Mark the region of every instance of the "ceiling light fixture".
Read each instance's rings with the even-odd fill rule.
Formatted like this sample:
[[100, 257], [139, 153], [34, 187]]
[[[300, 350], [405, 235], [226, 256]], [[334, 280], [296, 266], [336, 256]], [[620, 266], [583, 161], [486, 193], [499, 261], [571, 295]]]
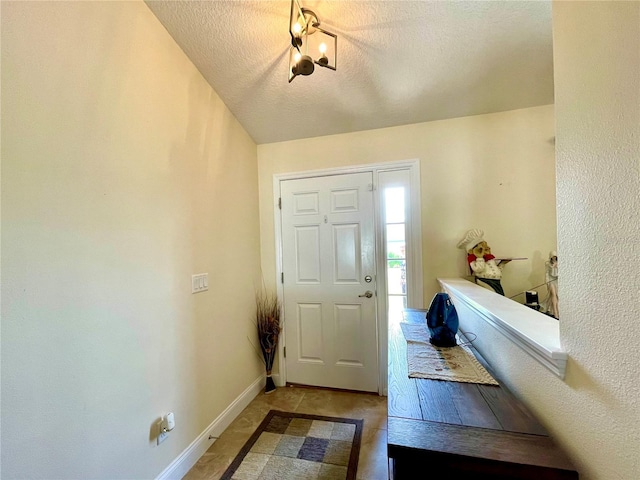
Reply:
[[313, 11], [302, 7], [299, 0], [291, 0], [291, 8], [289, 32], [291, 36], [291, 43], [289, 59], [289, 83], [298, 75], [309, 75], [313, 73], [316, 65], [336, 70], [337, 43], [337, 35], [321, 28], [319, 19]]

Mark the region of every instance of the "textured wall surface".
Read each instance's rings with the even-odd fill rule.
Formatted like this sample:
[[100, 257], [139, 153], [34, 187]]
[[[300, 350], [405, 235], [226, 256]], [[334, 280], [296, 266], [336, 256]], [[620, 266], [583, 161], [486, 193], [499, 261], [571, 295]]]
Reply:
[[[172, 461], [265, 370], [247, 338], [253, 335], [254, 288], [260, 280], [256, 145], [143, 2], [2, 2], [2, 479], [147, 479], [156, 477]], [[156, 419], [169, 411], [175, 412], [176, 428], [159, 447], [151, 431]], [[191, 274], [209, 272], [209, 291], [191, 295]]]
[[640, 2], [556, 2], [554, 6], [554, 48], [556, 84], [556, 137], [558, 236], [560, 263], [559, 289], [561, 318], [560, 325], [561, 342], [569, 355], [565, 381], [559, 380], [489, 326], [480, 322], [463, 308], [460, 312], [462, 326], [478, 335], [476, 346], [509, 382], [512, 388], [535, 412], [552, 433], [567, 449], [579, 470], [581, 480], [635, 480], [640, 478], [640, 352], [635, 341], [640, 335], [640, 270], [634, 267], [633, 255], [640, 233]]
[[572, 359], [568, 368], [567, 389], [557, 398], [564, 401], [556, 413], [564, 437], [571, 438], [584, 466], [584, 479], [640, 479], [640, 352], [634, 340], [640, 336], [640, 270], [633, 266], [633, 256], [640, 234], [640, 2], [557, 2], [554, 6], [554, 46], [556, 70], [556, 94], [559, 251], [563, 262], [559, 285], [565, 313], [561, 322], [561, 337]]

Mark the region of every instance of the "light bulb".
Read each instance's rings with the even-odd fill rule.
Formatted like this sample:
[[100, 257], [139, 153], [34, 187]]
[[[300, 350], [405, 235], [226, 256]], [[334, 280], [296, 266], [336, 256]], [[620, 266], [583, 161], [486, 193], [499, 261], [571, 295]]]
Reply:
[[326, 53], [327, 49], [327, 47], [325, 43], [321, 43], [319, 46], [319, 50], [322, 54]]
[[301, 58], [301, 55], [298, 51], [294, 56], [294, 60], [297, 64], [299, 62]]
[[302, 29], [302, 28], [299, 23], [296, 22], [293, 27], [293, 30], [294, 34], [299, 35]]

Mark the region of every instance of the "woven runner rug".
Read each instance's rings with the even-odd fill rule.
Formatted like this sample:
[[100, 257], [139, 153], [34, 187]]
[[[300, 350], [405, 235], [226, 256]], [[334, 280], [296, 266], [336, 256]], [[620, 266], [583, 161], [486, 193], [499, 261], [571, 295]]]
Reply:
[[222, 476], [220, 480], [326, 480], [355, 480], [364, 420], [309, 415], [271, 410], [247, 442]]
[[463, 344], [453, 347], [442, 348], [432, 345], [429, 340], [430, 336], [426, 324], [400, 322], [400, 326], [407, 341], [407, 357], [409, 377], [493, 385], [498, 385], [498, 383], [475, 357], [469, 347]]

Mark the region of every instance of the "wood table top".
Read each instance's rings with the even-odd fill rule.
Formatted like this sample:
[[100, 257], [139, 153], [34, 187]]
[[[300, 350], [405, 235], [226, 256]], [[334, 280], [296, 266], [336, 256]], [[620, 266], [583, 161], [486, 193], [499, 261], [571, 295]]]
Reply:
[[[389, 341], [389, 416], [414, 419], [524, 433], [546, 435], [546, 430], [524, 406], [504, 387], [495, 373], [481, 355], [471, 345], [471, 350], [480, 362], [500, 384], [499, 386], [414, 378], [408, 378], [406, 341], [398, 323], [390, 326]], [[404, 322], [425, 323], [426, 310], [416, 309], [405, 309]]]
[[[407, 450], [436, 452], [517, 464], [532, 465], [536, 467], [570, 470], [574, 468], [564, 453], [556, 446], [546, 430], [527, 408], [507, 389], [485, 359], [471, 346], [474, 355], [498, 382], [499, 386], [415, 378], [408, 378], [406, 342], [398, 321], [389, 320], [388, 446], [390, 456], [405, 454]], [[426, 323], [426, 309], [405, 309], [403, 317], [404, 322]]]

